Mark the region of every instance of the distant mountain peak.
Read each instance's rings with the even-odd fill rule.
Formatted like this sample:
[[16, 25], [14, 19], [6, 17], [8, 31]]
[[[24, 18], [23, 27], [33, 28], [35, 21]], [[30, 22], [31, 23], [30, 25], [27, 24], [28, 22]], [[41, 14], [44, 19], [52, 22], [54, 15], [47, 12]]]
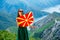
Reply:
[[47, 8], [43, 10], [42, 11], [50, 13], [56, 12], [60, 13], [60, 5], [56, 5], [56, 6], [48, 8]]

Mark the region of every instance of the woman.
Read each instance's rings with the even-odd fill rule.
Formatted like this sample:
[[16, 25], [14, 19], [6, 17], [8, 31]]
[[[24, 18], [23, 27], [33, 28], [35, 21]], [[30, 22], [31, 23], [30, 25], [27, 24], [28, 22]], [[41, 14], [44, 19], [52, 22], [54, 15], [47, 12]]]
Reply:
[[[29, 40], [28, 36], [27, 27], [23, 25], [23, 26], [21, 26], [21, 21], [20, 21], [20, 27], [18, 22], [19, 22], [19, 20], [21, 20], [21, 18], [18, 18], [23, 16], [23, 10], [20, 9], [18, 12], [18, 16], [17, 16], [17, 19], [19, 19], [17, 22], [17, 23], [19, 27], [18, 27], [18, 40]], [[27, 18], [26, 19], [24, 18], [25, 20], [24, 21], [25, 21], [25, 23], [29, 21], [33, 22], [33, 17], [32, 16], [27, 16]], [[36, 28], [34, 26], [30, 26], [31, 28]], [[29, 12], [29, 15], [31, 14], [32, 15], [32, 12]], [[28, 17], [31, 17], [30, 19]], [[26, 13], [25, 15], [27, 15]], [[25, 17], [25, 16], [24, 17]], [[32, 21], [31, 20], [32, 20]]]
[[[18, 25], [19, 27], [18, 28], [18, 40], [29, 40], [28, 36], [27, 27], [23, 27]], [[23, 10], [19, 9], [21, 10], [18, 10], [18, 14], [17, 19], [18, 17], [23, 15]], [[18, 20], [17, 23], [18, 24]]]

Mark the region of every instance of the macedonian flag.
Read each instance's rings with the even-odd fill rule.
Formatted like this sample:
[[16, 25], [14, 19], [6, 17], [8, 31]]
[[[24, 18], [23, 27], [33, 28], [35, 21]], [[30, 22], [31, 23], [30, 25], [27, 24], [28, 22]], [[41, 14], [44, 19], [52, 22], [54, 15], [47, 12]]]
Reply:
[[32, 12], [30, 12], [21, 16], [17, 17], [16, 21], [17, 19], [17, 22], [18, 26], [22, 27], [26, 27], [33, 23], [34, 20]]

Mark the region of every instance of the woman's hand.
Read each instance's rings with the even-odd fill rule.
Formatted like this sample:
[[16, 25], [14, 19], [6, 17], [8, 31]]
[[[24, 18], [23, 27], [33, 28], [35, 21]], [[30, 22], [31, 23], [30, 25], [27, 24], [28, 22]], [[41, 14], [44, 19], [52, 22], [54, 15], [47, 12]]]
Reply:
[[36, 26], [30, 26], [30, 28], [34, 28], [35, 30]]

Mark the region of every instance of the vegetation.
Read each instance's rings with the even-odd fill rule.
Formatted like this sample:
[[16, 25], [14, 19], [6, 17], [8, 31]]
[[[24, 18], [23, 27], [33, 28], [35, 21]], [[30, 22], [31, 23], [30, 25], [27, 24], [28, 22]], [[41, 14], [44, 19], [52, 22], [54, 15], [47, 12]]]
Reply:
[[37, 30], [36, 32], [41, 32], [50, 27], [52, 26], [50, 25], [52, 25], [56, 22], [52, 21], [48, 23], [42, 27]]
[[40, 40], [40, 38], [30, 37], [29, 40]]
[[4, 30], [0, 30], [0, 40], [16, 40], [16, 34], [14, 34]]

